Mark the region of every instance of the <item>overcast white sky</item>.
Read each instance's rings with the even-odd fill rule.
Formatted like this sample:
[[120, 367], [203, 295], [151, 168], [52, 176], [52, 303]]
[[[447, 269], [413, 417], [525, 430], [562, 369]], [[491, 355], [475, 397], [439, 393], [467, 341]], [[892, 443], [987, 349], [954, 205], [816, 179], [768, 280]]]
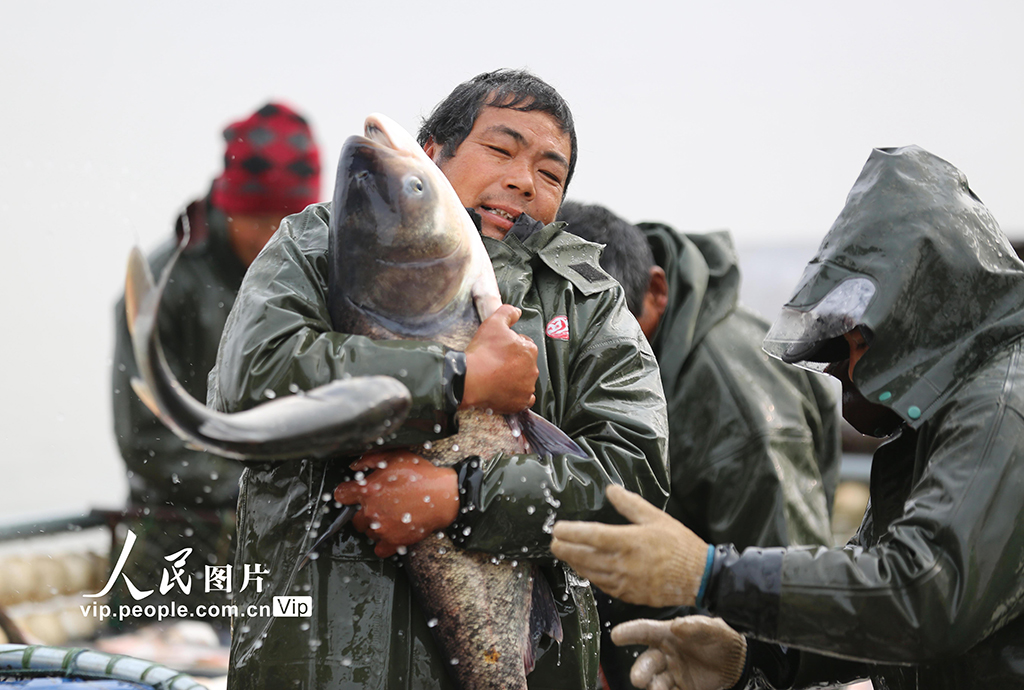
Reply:
[[6, 491], [0, 517], [122, 504], [126, 488], [111, 431], [109, 377], [113, 304], [121, 292], [125, 259], [134, 242], [149, 250], [167, 236], [178, 208], [206, 191], [221, 162], [223, 126], [272, 98], [287, 101], [310, 117], [321, 145], [326, 174], [321, 197], [329, 198], [339, 149], [371, 110], [385, 112], [411, 129], [458, 82], [496, 66], [529, 67], [560, 90], [574, 109], [581, 150], [570, 197], [606, 204], [631, 220], [662, 220], [688, 230], [731, 229], [743, 254], [752, 255], [762, 246], [794, 243], [797, 264], [807, 259], [837, 214], [871, 147], [919, 144], [959, 166], [1009, 234], [1024, 236], [1024, 3], [931, 1], [793, 2], [479, 2], [195, 2], [151, 3], [97, 1], [6, 3], [0, 11], [0, 217], [6, 261], [0, 273], [3, 377], [0, 451]]

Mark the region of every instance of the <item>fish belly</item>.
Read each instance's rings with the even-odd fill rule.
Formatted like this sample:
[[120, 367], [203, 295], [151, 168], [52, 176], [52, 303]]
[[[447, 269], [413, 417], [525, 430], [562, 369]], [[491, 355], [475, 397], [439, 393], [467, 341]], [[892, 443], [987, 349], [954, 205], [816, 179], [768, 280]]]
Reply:
[[[496, 555], [462, 549], [441, 532], [410, 548], [403, 559], [411, 583], [451, 676], [460, 690], [527, 689], [525, 661], [530, 643], [530, 614], [533, 585], [531, 564]], [[503, 416], [476, 411], [460, 411], [458, 415], [459, 433], [420, 449], [419, 453], [437, 465], [448, 466], [472, 455], [479, 455], [483, 461], [500, 451], [509, 453], [524, 452], [524, 440], [513, 433]]]

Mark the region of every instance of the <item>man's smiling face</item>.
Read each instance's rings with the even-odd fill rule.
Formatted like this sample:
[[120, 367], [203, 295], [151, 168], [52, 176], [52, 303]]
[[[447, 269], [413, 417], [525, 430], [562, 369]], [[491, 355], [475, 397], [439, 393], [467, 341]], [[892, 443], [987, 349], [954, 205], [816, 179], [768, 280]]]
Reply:
[[474, 209], [481, 216], [483, 235], [502, 240], [520, 214], [524, 213], [545, 224], [554, 221], [562, 199], [571, 151], [570, 138], [551, 115], [540, 111], [524, 111], [484, 105], [470, 133], [450, 159], [441, 155], [442, 147], [430, 139], [424, 149], [450, 181], [464, 206]]

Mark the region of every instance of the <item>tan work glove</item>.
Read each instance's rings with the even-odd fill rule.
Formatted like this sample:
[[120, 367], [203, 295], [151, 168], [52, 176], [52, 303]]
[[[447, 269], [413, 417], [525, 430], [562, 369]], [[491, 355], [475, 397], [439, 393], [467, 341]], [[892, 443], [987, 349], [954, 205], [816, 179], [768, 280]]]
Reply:
[[646, 645], [650, 648], [638, 657], [631, 670], [630, 679], [634, 687], [652, 690], [722, 690], [733, 687], [742, 676], [746, 658], [746, 639], [720, 619], [694, 615], [663, 621], [639, 619], [618, 625], [610, 632], [614, 643], [621, 646], [640, 644]]
[[694, 607], [707, 561], [708, 545], [684, 525], [649, 503], [641, 497], [617, 485], [610, 485], [605, 493], [618, 512], [635, 524], [621, 526], [590, 522], [559, 521], [554, 524], [550, 549], [555, 556], [564, 561], [606, 593], [630, 603], [659, 607], [687, 605]]

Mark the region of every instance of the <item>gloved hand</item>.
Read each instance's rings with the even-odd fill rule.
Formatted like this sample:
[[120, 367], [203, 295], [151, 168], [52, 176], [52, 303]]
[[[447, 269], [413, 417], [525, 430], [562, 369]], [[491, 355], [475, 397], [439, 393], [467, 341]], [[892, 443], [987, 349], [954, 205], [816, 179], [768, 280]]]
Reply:
[[611, 632], [613, 642], [619, 646], [645, 644], [650, 648], [638, 657], [631, 670], [630, 679], [634, 687], [652, 690], [723, 690], [734, 686], [743, 674], [746, 657], [746, 639], [720, 619], [694, 615], [663, 621], [639, 619], [618, 625]]
[[349, 467], [354, 470], [370, 470], [363, 480], [339, 483], [334, 492], [335, 500], [346, 505], [360, 504], [361, 508], [352, 518], [353, 526], [376, 541], [375, 552], [378, 557], [385, 558], [397, 552], [399, 546], [409, 546], [417, 543], [430, 534], [449, 526], [459, 514], [459, 497], [457, 473], [450, 468], [438, 467], [427, 460], [405, 449], [367, 453]]
[[465, 350], [466, 370], [461, 408], [491, 409], [495, 414], [514, 414], [532, 406], [535, 401], [535, 387], [539, 372], [537, 365], [538, 350], [536, 344], [528, 337], [515, 332], [511, 328], [520, 318], [521, 310], [509, 305], [503, 305], [482, 323]]
[[564, 561], [606, 593], [630, 603], [660, 607], [685, 605], [694, 607], [707, 562], [708, 545], [685, 526], [639, 496], [617, 485], [610, 485], [605, 493], [618, 512], [635, 524], [622, 526], [590, 522], [559, 521], [555, 523], [550, 549], [555, 556]]

